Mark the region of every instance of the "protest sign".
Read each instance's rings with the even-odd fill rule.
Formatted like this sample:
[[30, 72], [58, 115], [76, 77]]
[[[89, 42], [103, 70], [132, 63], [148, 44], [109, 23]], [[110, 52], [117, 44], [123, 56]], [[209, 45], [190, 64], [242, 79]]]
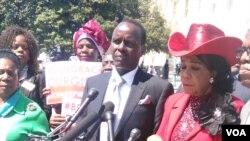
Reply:
[[[101, 62], [84, 62], [78, 61], [80, 62], [74, 61], [61, 61], [57, 62], [50, 62], [45, 65], [46, 85], [46, 87], [49, 87], [51, 91], [51, 94], [47, 96], [47, 104], [57, 104], [62, 103], [62, 114], [69, 114], [79, 107], [83, 93], [84, 88], [86, 80], [88, 77], [99, 74], [101, 72], [101, 68], [102, 66]], [[70, 107], [73, 106], [75, 107]]]

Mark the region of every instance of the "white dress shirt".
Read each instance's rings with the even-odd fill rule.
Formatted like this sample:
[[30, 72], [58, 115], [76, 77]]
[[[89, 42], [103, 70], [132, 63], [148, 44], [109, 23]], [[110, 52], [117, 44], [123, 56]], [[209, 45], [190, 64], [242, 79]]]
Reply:
[[[103, 103], [110, 101], [113, 103], [114, 103], [115, 108], [113, 113], [115, 114], [114, 123], [113, 121], [114, 130], [115, 134], [117, 129], [123, 114], [124, 110], [126, 106], [127, 102], [130, 92], [133, 81], [136, 73], [138, 69], [138, 67], [137, 67], [133, 70], [127, 73], [122, 76], [119, 75], [115, 67], [113, 67], [113, 68], [107, 89], [104, 99]], [[118, 96], [114, 95], [114, 89], [116, 86], [120, 81], [124, 81], [120, 87], [119, 86], [120, 99], [119, 101]], [[102, 140], [107, 137], [107, 131], [103, 131], [107, 127], [102, 127], [107, 125], [103, 124], [101, 124], [101, 134], [100, 139]]]
[[110, 78], [108, 87], [105, 95], [104, 102], [110, 101], [114, 103], [114, 104], [117, 103], [117, 102], [113, 95], [114, 91], [114, 85], [116, 85], [116, 82], [119, 82], [123, 80], [124, 82], [120, 87], [119, 92], [121, 97], [120, 98], [121, 100], [119, 106], [120, 104], [119, 108], [118, 105], [115, 105], [115, 112], [118, 108], [119, 109], [118, 113], [114, 113], [118, 115], [116, 115], [116, 123], [114, 123], [114, 130], [116, 130], [119, 124], [120, 119], [122, 118], [123, 112], [125, 108], [129, 95], [131, 89], [132, 83], [134, 79], [135, 74], [139, 68], [137, 67], [133, 70], [127, 73], [122, 76], [119, 75], [115, 67], [114, 67], [112, 71], [111, 78]]

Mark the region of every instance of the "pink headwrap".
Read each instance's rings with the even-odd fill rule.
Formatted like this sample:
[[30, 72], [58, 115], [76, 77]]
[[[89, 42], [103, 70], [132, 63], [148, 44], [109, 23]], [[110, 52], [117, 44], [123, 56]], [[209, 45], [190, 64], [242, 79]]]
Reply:
[[102, 55], [106, 52], [109, 47], [110, 44], [108, 39], [105, 33], [100, 27], [98, 23], [92, 19], [85, 23], [80, 29], [74, 33], [73, 38], [73, 46], [74, 52], [76, 55], [77, 49], [77, 45], [79, 42], [81, 40], [85, 38], [91, 39], [95, 44], [101, 56]]

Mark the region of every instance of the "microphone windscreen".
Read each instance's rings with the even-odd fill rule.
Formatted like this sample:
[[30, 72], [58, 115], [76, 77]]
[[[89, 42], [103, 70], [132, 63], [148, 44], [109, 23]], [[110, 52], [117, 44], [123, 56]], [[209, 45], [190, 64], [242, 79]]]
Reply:
[[104, 103], [101, 108], [99, 112], [99, 115], [101, 115], [101, 117], [104, 117], [106, 112], [109, 111], [113, 112], [114, 108], [114, 104], [112, 102], [108, 101], [109, 102]]
[[141, 131], [139, 129], [135, 128], [131, 130], [130, 135], [130, 139], [131, 137], [133, 141], [134, 140], [138, 139], [141, 135]]
[[90, 100], [94, 100], [97, 96], [99, 93], [97, 89], [93, 88], [91, 88], [88, 92], [87, 96]]
[[148, 137], [147, 140], [148, 141], [163, 141], [163, 140], [160, 136], [156, 135], [152, 135]]
[[91, 113], [86, 116], [86, 117], [79, 121], [77, 125], [63, 136], [59, 141], [69, 141], [74, 139], [78, 136], [94, 123], [98, 118], [98, 114], [96, 113]]

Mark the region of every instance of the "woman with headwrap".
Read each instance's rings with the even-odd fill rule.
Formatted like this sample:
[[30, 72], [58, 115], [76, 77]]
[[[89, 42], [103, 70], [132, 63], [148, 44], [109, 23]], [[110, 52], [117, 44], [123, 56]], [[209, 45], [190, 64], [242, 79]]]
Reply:
[[80, 61], [95, 62], [99, 62], [101, 61], [101, 57], [107, 50], [109, 46], [109, 41], [105, 33], [104, 32], [96, 22], [92, 19], [93, 20], [88, 21], [85, 25], [74, 33], [73, 40], [73, 47], [74, 53]]
[[[73, 40], [73, 48], [75, 56], [71, 56], [69, 60], [74, 60], [90, 62], [100, 62], [101, 60], [101, 55], [103, 55], [107, 50], [109, 46], [109, 41], [106, 35], [99, 25], [95, 20], [91, 19], [79, 29], [74, 33]], [[56, 104], [58, 105], [52, 105], [52, 113], [49, 123], [50, 121], [50, 127], [55, 128], [61, 124], [61, 123], [65, 122], [66, 118], [64, 115], [61, 115], [61, 104]], [[51, 89], [47, 88], [43, 90], [43, 94], [46, 95], [51, 94], [50, 90]]]

